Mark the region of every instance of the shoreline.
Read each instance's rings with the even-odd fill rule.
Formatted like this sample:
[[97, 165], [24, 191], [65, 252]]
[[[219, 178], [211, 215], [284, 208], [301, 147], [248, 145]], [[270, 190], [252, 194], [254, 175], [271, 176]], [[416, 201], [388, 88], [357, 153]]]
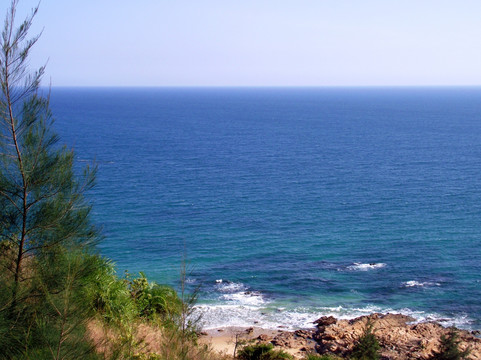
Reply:
[[[277, 299], [273, 296], [266, 295], [263, 291], [240, 282], [220, 279], [206, 287], [206, 296], [210, 296], [208, 302], [199, 302], [196, 306], [199, 314], [203, 319], [201, 324], [204, 329], [213, 329], [235, 327], [256, 327], [274, 330], [284, 330], [311, 329], [315, 328], [314, 321], [321, 316], [332, 316], [341, 320], [349, 320], [375, 313], [405, 315], [413, 318], [413, 322], [417, 323], [435, 321], [446, 327], [453, 326], [457, 328], [470, 331], [475, 330], [481, 330], [481, 323], [478, 318], [464, 312], [455, 312], [447, 313], [431, 307], [420, 309], [413, 303], [402, 303], [397, 306], [391, 304], [377, 305], [373, 303], [361, 303], [354, 302], [341, 305], [337, 302], [329, 301], [312, 301], [305, 303], [299, 302], [295, 299]], [[346, 269], [364, 271], [387, 267], [386, 263], [353, 263], [343, 267]], [[415, 291], [419, 288], [429, 287], [427, 282], [408, 281], [403, 284], [406, 291]], [[439, 283], [428, 283], [434, 286]]]
[[406, 308], [397, 310], [390, 308], [383, 308], [373, 305], [369, 305], [364, 308], [345, 308], [341, 306], [335, 307], [319, 307], [311, 309], [302, 307], [296, 308], [287, 308], [283, 306], [276, 307], [273, 303], [253, 304], [241, 302], [230, 304], [201, 304], [195, 305], [202, 319], [201, 324], [202, 329], [206, 331], [233, 328], [248, 328], [252, 327], [273, 330], [295, 331], [300, 329], [305, 330], [315, 330], [315, 320], [324, 316], [331, 316], [339, 320], [352, 320], [364, 316], [369, 316], [373, 314], [390, 314], [406, 316], [412, 318], [412, 323], [416, 324], [428, 322], [435, 322], [445, 327], [454, 327], [461, 330], [472, 331], [481, 331], [481, 325], [472, 318], [465, 314], [459, 314], [459, 316], [452, 316], [420, 310], [414, 310]]
[[[323, 354], [329, 353], [340, 356], [347, 356], [357, 340], [362, 334], [368, 321], [373, 322], [374, 332], [379, 341], [383, 358], [388, 359], [428, 359], [432, 352], [438, 350], [441, 336], [446, 336], [452, 328], [445, 327], [435, 321], [414, 322], [414, 318], [405, 315], [388, 313], [388, 314], [375, 313], [351, 319], [339, 319], [332, 316], [324, 316], [316, 320], [313, 329], [298, 329], [293, 331], [285, 329], [268, 329], [256, 326], [248, 327], [231, 326], [205, 330], [200, 333], [200, 343], [210, 345], [212, 349], [218, 352], [233, 356], [237, 341], [238, 350], [240, 341], [246, 341], [252, 343], [272, 343], [276, 348], [284, 350], [298, 359], [304, 358], [308, 352]], [[471, 331], [455, 328], [461, 340], [460, 349], [471, 348], [471, 354], [468, 359], [481, 359], [481, 331]]]

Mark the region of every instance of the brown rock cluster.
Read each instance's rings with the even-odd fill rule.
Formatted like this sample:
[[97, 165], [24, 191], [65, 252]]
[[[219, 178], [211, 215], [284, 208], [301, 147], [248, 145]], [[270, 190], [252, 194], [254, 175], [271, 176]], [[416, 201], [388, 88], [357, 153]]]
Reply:
[[[300, 359], [304, 359], [306, 353], [333, 354], [343, 358], [348, 358], [359, 339], [365, 332], [368, 321], [372, 326], [372, 330], [379, 342], [382, 360], [412, 360], [416, 359], [425, 360], [429, 359], [434, 351], [439, 351], [441, 336], [447, 336], [451, 333], [451, 329], [445, 328], [439, 324], [434, 322], [415, 323], [415, 319], [408, 316], [397, 314], [380, 314], [376, 313], [368, 316], [364, 316], [349, 320], [339, 320], [331, 316], [321, 318], [315, 321], [316, 328], [312, 330], [287, 331], [283, 330], [267, 330], [259, 328], [243, 328], [242, 333], [236, 328], [236, 334], [241, 334], [243, 340], [254, 341], [261, 343], [271, 343], [275, 346], [284, 350]], [[470, 332], [456, 329], [459, 341], [459, 350], [463, 351], [468, 348], [471, 350], [468, 360], [481, 359], [481, 339], [474, 335], [480, 336], [480, 332]]]
[[[322, 354], [331, 353], [342, 356], [349, 355], [357, 340], [363, 333], [369, 319], [373, 325], [374, 332], [381, 346], [381, 352], [383, 359], [401, 360], [408, 359], [428, 359], [434, 350], [438, 350], [441, 335], [447, 335], [449, 330], [434, 322], [429, 322], [416, 324], [412, 323], [414, 319], [407, 316], [396, 314], [374, 314], [350, 320], [338, 320], [332, 317], [322, 317], [316, 321], [317, 329], [313, 336], [316, 343], [316, 351]], [[462, 350], [469, 346], [472, 350], [469, 359], [481, 359], [481, 340], [466, 331], [459, 330], [460, 348]]]
[[[339, 320], [331, 316], [321, 318], [315, 321], [316, 328], [312, 330], [298, 330], [293, 332], [281, 330], [264, 332], [258, 328], [243, 329], [247, 340], [253, 339], [259, 343], [271, 343], [275, 346], [284, 350], [300, 359], [305, 358], [305, 353], [333, 354], [343, 358], [348, 358], [358, 340], [364, 333], [369, 321], [372, 325], [374, 334], [378, 340], [381, 350], [381, 359], [386, 360], [412, 360], [416, 359], [425, 360], [429, 359], [434, 352], [439, 350], [441, 335], [448, 336], [452, 330], [434, 322], [415, 323], [415, 319], [408, 316], [397, 314], [380, 314], [377, 313], [348, 320]], [[463, 351], [468, 348], [471, 350], [468, 360], [481, 359], [481, 339], [474, 335], [480, 336], [479, 332], [470, 332], [462, 330], [456, 330], [460, 341], [459, 350]]]
[[279, 330], [277, 334], [273, 336], [270, 336], [266, 334], [261, 334], [256, 338], [257, 342], [267, 343], [267, 342], [271, 343], [275, 346], [286, 350], [297, 357], [302, 358], [306, 352], [314, 352], [315, 342], [313, 339], [314, 332], [310, 330], [296, 330], [295, 332], [285, 331]]

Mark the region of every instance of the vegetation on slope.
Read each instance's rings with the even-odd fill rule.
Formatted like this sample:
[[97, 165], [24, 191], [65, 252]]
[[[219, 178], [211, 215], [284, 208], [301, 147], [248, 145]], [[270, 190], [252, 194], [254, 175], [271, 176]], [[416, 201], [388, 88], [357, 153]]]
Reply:
[[[90, 205], [85, 198], [85, 193], [93, 185], [96, 169], [85, 167], [80, 175], [74, 169], [74, 152], [58, 144], [59, 139], [52, 129], [53, 122], [48, 96], [44, 96], [39, 86], [44, 72], [44, 66], [32, 74], [28, 68], [29, 53], [39, 37], [27, 38], [38, 8], [33, 9], [31, 14], [16, 28], [15, 23], [18, 0], [13, 0], [7, 13], [0, 41], [0, 296], [0, 359], [132, 359], [145, 357], [177, 359], [200, 358], [207, 353], [195, 345], [195, 326], [189, 321], [190, 303], [183, 292], [182, 300], [172, 288], [150, 282], [144, 276], [119, 278], [116, 274], [113, 264], [96, 253], [95, 247], [100, 235], [90, 219]], [[140, 326], [149, 326], [152, 332], [162, 333], [157, 345], [158, 355], [148, 355], [139, 332]], [[93, 336], [94, 329], [101, 330], [101, 336]]]

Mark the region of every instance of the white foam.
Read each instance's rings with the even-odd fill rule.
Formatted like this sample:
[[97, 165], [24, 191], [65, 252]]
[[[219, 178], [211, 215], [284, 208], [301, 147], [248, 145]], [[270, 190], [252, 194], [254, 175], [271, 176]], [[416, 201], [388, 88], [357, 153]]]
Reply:
[[216, 280], [214, 287], [217, 292], [221, 294], [218, 298], [221, 302], [221, 304], [232, 305], [255, 306], [260, 306], [266, 303], [266, 302], [263, 296], [260, 292], [253, 291], [249, 291], [247, 287], [243, 283], [238, 283], [222, 280]]
[[314, 309], [301, 307], [288, 310], [281, 308], [274, 308], [272, 303], [261, 303], [260, 305], [246, 304], [240, 305], [233, 302], [232, 304], [212, 305], [198, 305], [195, 310], [196, 315], [202, 314], [202, 325], [204, 329], [210, 329], [230, 327], [245, 327], [256, 326], [268, 329], [277, 329], [282, 328], [288, 330], [304, 329], [315, 328], [314, 321], [323, 316], [333, 316], [339, 319], [344, 319], [349, 320], [357, 317], [374, 313], [380, 313], [385, 314], [389, 313], [396, 314], [401, 314], [413, 317], [416, 323], [427, 321], [434, 321], [438, 322], [444, 326], [454, 326], [465, 329], [471, 329], [472, 320], [468, 316], [464, 315], [455, 318], [449, 317], [443, 317], [438, 314], [412, 310], [407, 308], [398, 310], [371, 305], [361, 308], [346, 308], [341, 306], [333, 307], [319, 307]]
[[216, 284], [215, 286], [216, 290], [222, 293], [230, 293], [242, 291], [248, 290], [247, 289], [245, 285], [241, 283], [229, 282], [224, 281], [218, 282], [216, 280]]
[[440, 318], [438, 314], [434, 319], [434, 321], [435, 321], [446, 327], [449, 327], [454, 326], [458, 328], [472, 330], [471, 326], [472, 326], [473, 321], [466, 315], [459, 316], [455, 318]]
[[413, 311], [409, 309], [403, 309], [402, 312], [403, 314], [408, 315], [416, 319], [413, 323], [428, 322], [430, 321], [439, 323], [445, 327], [454, 326], [461, 329], [473, 330], [472, 329], [473, 320], [468, 317], [465, 313], [456, 317], [444, 317], [439, 314], [433, 313], [428, 313], [420, 311]]
[[411, 281], [404, 282], [403, 281], [402, 286], [407, 288], [412, 287], [422, 287], [437, 286], [441, 286], [441, 284], [440, 283], [430, 282], [420, 282], [413, 280]]
[[313, 313], [302, 311], [274, 311], [270, 309], [253, 306], [227, 305], [200, 305], [195, 309], [196, 313], [202, 315], [201, 325], [206, 330], [210, 329], [230, 327], [248, 327], [255, 326], [267, 329], [277, 329], [282, 328], [288, 330], [314, 328], [313, 321], [318, 318]]
[[355, 263], [347, 267], [348, 270], [357, 271], [365, 271], [377, 269], [385, 267], [387, 265], [384, 263]]
[[236, 304], [241, 305], [259, 306], [265, 304], [265, 300], [260, 293], [247, 291], [241, 291], [243, 292], [238, 292], [230, 294], [226, 294], [221, 297], [223, 299]]
[[234, 305], [197, 305], [194, 311], [194, 316], [201, 315], [201, 324], [203, 328], [207, 330], [210, 329], [230, 327], [249, 327], [254, 325], [268, 328], [265, 323], [265, 321], [262, 321], [263, 315], [259, 308], [255, 307]]

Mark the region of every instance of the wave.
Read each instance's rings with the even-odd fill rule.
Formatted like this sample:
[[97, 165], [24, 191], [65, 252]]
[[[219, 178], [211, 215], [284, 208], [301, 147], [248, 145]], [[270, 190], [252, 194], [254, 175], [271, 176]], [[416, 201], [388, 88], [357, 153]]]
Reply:
[[219, 279], [220, 280], [216, 280], [215, 289], [217, 291], [223, 293], [232, 293], [242, 291], [246, 291], [247, 287], [243, 284]]
[[346, 270], [357, 271], [365, 271], [377, 269], [385, 267], [387, 265], [384, 263], [354, 263], [351, 265], [347, 266]]
[[218, 294], [217, 299], [224, 303], [228, 305], [255, 306], [260, 306], [266, 303], [263, 294], [257, 291], [252, 291], [246, 286], [242, 283], [233, 282], [226, 280], [219, 279], [215, 281], [214, 290]]
[[235, 327], [248, 327], [255, 326], [267, 329], [277, 329], [282, 328], [288, 330], [292, 330], [306, 328], [312, 328], [314, 320], [312, 314], [305, 312], [281, 310], [279, 309], [271, 309], [257, 306], [235, 305], [227, 305], [198, 305], [195, 309], [195, 315], [201, 315], [201, 326], [206, 330], [218, 328]]
[[416, 311], [406, 308], [398, 310], [371, 305], [361, 308], [349, 308], [341, 306], [333, 307], [329, 307], [305, 308], [301, 307], [292, 309], [288, 309], [272, 306], [274, 304], [264, 304], [264, 306], [224, 304], [215, 305], [201, 304], [195, 308], [195, 315], [201, 315], [202, 320], [201, 325], [205, 330], [230, 327], [248, 327], [255, 326], [267, 329], [283, 329], [288, 330], [307, 329], [311, 329], [315, 328], [314, 321], [323, 316], [332, 316], [342, 320], [349, 320], [357, 317], [374, 313], [378, 313], [387, 314], [387, 313], [408, 315], [415, 319], [414, 323], [429, 321], [435, 321], [444, 326], [454, 326], [464, 329], [472, 330], [473, 320], [466, 315], [462, 315], [455, 317], [447, 317], [433, 313], [428, 313], [421, 311]]
[[441, 286], [441, 284], [440, 283], [430, 282], [420, 282], [413, 280], [411, 281], [403, 282], [402, 285], [402, 287], [408, 288], [415, 287], [424, 287]]
[[247, 291], [245, 292], [240, 292], [232, 294], [227, 294], [222, 296], [222, 299], [241, 305], [259, 306], [266, 303], [261, 293]]
[[[471, 329], [472, 320], [465, 315], [454, 317], [448, 317], [433, 313], [412, 310], [408, 308], [399, 309], [385, 308], [373, 305], [367, 305], [363, 307], [327, 306], [292, 307], [284, 302], [280, 302], [273, 298], [267, 297], [261, 292], [254, 290], [240, 282], [235, 282], [218, 278], [211, 283], [210, 295], [207, 303], [196, 305], [195, 314], [202, 317], [201, 326], [206, 330], [210, 329], [232, 327], [248, 327], [255, 326], [267, 329], [281, 329], [290, 330], [315, 328], [314, 321], [323, 316], [333, 316], [339, 319], [352, 319], [357, 317], [374, 313], [388, 313], [408, 315], [415, 319], [414, 323], [426, 321], [436, 321], [445, 326], [456, 326], [460, 328]], [[367, 264], [355, 263], [343, 269], [358, 271], [366, 271], [385, 267], [386, 263], [373, 263]], [[442, 286], [437, 282], [422, 282], [413, 280], [402, 283], [404, 287], [417, 287]]]

